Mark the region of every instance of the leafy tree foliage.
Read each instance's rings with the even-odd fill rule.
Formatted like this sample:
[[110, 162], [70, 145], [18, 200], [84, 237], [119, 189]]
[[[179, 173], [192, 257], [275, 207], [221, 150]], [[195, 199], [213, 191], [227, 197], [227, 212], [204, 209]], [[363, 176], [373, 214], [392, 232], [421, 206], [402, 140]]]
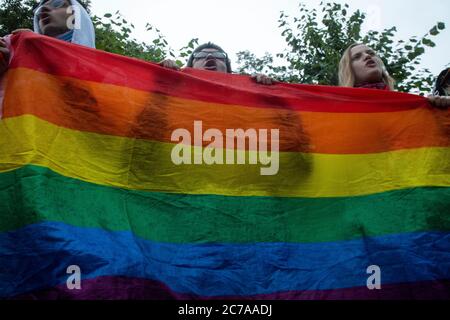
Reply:
[[[152, 33], [147, 44], [136, 40], [131, 36], [136, 27], [123, 17], [119, 11], [114, 14], [107, 13], [102, 17], [94, 15], [92, 18], [96, 32], [96, 45], [98, 49], [113, 53], [155, 62], [159, 62], [167, 57], [174, 59], [177, 55], [182, 58], [176, 62], [181, 66], [193, 50], [196, 44], [198, 44], [198, 39], [193, 39], [176, 53], [169, 45], [162, 32], [148, 23], [145, 30]], [[38, 5], [37, 0], [0, 0], [0, 35], [5, 35], [10, 33], [14, 30], [21, 28], [33, 29], [33, 11]], [[78, 0], [90, 13], [91, 4], [91, 0]]]
[[[396, 26], [379, 32], [375, 31], [362, 32], [362, 26], [368, 16], [359, 10], [350, 13], [349, 5], [323, 2], [316, 8], [309, 8], [300, 2], [296, 15], [291, 17], [282, 12], [279, 19], [279, 27], [286, 42], [286, 50], [275, 55], [269, 54], [259, 57], [248, 51], [238, 52], [238, 72], [250, 74], [255, 73], [265, 73], [282, 81], [296, 83], [338, 85], [337, 70], [340, 58], [345, 48], [354, 43], [364, 43], [372, 47], [384, 61], [389, 72], [397, 80], [397, 89], [401, 91], [430, 93], [434, 77], [429, 70], [420, 68], [421, 59], [427, 47], [436, 47], [432, 39], [445, 29], [445, 23], [439, 22], [421, 37], [416, 36], [409, 39], [396, 41]], [[119, 11], [114, 14], [108, 13], [101, 17], [93, 15], [93, 20], [96, 31], [97, 49], [155, 62], [168, 58], [179, 57], [178, 65], [182, 66], [198, 43], [198, 39], [191, 39], [187, 45], [177, 51], [170, 47], [168, 42], [160, 30], [149, 24], [145, 28], [150, 35], [147, 42], [139, 42], [131, 36], [136, 27], [124, 18]], [[19, 28], [32, 28], [33, 9], [37, 6], [36, 0], [0, 0], [0, 36]], [[90, 12], [91, 0], [78, 0]]]
[[406, 41], [395, 41], [397, 31], [396, 27], [386, 29], [381, 32], [375, 31], [362, 32], [362, 27], [367, 15], [359, 10], [350, 13], [348, 5], [321, 2], [319, 8], [307, 8], [304, 4], [300, 4], [296, 16], [291, 17], [282, 12], [278, 22], [288, 48], [283, 52], [276, 54], [277, 63], [274, 63], [274, 56], [267, 54], [260, 58], [248, 51], [238, 52], [239, 72], [248, 74], [259, 72], [266, 73], [283, 81], [296, 83], [338, 85], [337, 71], [339, 62], [344, 50], [353, 43], [363, 43], [373, 48], [383, 60], [389, 72], [397, 80], [397, 90], [405, 92], [417, 92], [430, 93], [434, 77], [428, 69], [420, 69], [421, 57], [425, 52], [426, 47], [435, 47], [432, 37], [437, 36], [445, 27], [445, 23], [439, 22], [434, 26], [423, 36], [419, 37], [415, 36]]

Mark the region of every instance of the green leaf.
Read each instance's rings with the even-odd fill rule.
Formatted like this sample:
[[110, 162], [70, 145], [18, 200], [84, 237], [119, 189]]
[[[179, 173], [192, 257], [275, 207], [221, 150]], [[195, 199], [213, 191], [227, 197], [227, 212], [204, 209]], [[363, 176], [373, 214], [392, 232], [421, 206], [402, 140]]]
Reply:
[[437, 27], [439, 30], [444, 30], [445, 28], [445, 23], [441, 22], [438, 22]]
[[437, 26], [436, 26], [432, 28], [429, 33], [434, 36], [438, 35], [439, 33], [438, 28], [437, 30]]
[[103, 16], [106, 18], [111, 18], [112, 16], [112, 14], [108, 13], [107, 13]]
[[434, 42], [428, 39], [424, 38], [422, 41], [423, 44], [430, 47], [434, 47], [437, 45]]
[[425, 51], [426, 50], [422, 47], [418, 47], [415, 49], [415, 53], [418, 55], [420, 55], [424, 53]]

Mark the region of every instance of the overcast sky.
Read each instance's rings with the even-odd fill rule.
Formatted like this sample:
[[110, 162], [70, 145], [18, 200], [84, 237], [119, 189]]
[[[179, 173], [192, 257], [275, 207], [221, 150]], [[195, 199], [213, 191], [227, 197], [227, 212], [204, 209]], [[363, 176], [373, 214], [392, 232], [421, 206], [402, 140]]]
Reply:
[[[249, 50], [259, 56], [267, 52], [277, 53], [282, 51], [285, 47], [285, 42], [278, 27], [278, 20], [281, 10], [292, 16], [298, 11], [299, 0], [151, 0], [92, 0], [92, 11], [100, 16], [108, 12], [113, 13], [119, 10], [127, 20], [133, 23], [137, 29], [133, 36], [139, 40], [144, 41], [153, 39], [151, 34], [145, 31], [145, 24], [148, 22], [161, 30], [172, 47], [177, 50], [186, 45], [191, 38], [199, 38], [200, 43], [211, 41], [223, 47], [231, 56], [234, 61], [236, 51]], [[405, 40], [414, 35], [423, 36], [437, 21], [446, 22], [446, 30], [436, 37], [431, 38], [437, 43], [436, 48], [428, 48], [423, 58], [423, 66], [429, 68], [432, 72], [437, 73], [450, 63], [450, 0], [366, 0], [335, 0], [330, 2], [348, 3], [352, 9], [361, 9], [368, 14], [365, 29], [381, 30], [389, 27], [396, 26], [398, 30], [398, 36]], [[317, 7], [321, 0], [302, 0], [308, 7]]]

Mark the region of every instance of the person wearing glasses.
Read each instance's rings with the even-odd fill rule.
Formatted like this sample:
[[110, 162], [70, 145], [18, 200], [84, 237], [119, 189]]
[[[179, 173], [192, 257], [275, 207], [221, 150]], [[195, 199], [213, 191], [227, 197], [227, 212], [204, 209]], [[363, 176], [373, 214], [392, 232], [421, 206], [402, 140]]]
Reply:
[[[231, 62], [226, 52], [219, 46], [213, 43], [209, 42], [196, 48], [191, 55], [187, 63], [187, 67], [203, 70], [226, 73], [232, 73]], [[271, 85], [275, 83], [275, 81], [269, 77], [261, 74], [258, 74], [251, 77], [258, 83], [266, 85]], [[168, 59], [160, 62], [159, 65], [168, 68], [176, 70], [180, 70], [175, 61]]]
[[[383, 62], [374, 50], [364, 44], [358, 43], [350, 46], [346, 49], [341, 59], [339, 66], [339, 85], [345, 87], [366, 88], [370, 89], [387, 90], [393, 91], [395, 82], [393, 78], [389, 74]], [[448, 108], [450, 105], [450, 97], [441, 97], [433, 95], [428, 96], [428, 100], [434, 107], [443, 108]]]
[[195, 69], [199, 69], [227, 73], [232, 73], [231, 63], [226, 52], [220, 47], [210, 42], [197, 47], [188, 59], [187, 66]]
[[[93, 48], [95, 48], [95, 30], [91, 19], [88, 13], [78, 1], [74, 0], [41, 0], [37, 8], [35, 9], [33, 22], [34, 28], [34, 32], [64, 41], [73, 43]], [[7, 45], [8, 37], [0, 38], [0, 77], [8, 68], [10, 57], [10, 52]], [[13, 34], [21, 32], [29, 32], [32, 30], [24, 29], [13, 30]]]

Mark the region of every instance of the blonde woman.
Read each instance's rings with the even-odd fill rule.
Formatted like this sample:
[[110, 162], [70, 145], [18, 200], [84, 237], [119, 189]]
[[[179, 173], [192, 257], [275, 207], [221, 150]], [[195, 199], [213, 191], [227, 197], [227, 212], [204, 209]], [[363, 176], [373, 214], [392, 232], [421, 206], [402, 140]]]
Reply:
[[[342, 57], [339, 66], [339, 85], [346, 87], [364, 88], [386, 90], [394, 90], [395, 81], [389, 74], [382, 60], [377, 55], [373, 49], [363, 44], [354, 44], [347, 48]], [[441, 108], [448, 108], [450, 105], [450, 101], [449, 97], [445, 97], [429, 96], [428, 99], [432, 105]]]

